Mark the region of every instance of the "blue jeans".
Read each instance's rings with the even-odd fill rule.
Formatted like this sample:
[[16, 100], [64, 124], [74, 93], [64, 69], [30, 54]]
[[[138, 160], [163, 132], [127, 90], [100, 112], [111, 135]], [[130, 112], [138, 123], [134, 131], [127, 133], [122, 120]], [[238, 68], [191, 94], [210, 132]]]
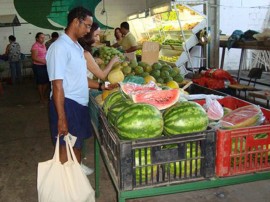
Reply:
[[19, 61], [15, 62], [9, 62], [11, 71], [11, 76], [12, 84], [15, 84], [16, 82], [16, 78], [20, 81], [22, 80], [21, 67], [21, 62]]

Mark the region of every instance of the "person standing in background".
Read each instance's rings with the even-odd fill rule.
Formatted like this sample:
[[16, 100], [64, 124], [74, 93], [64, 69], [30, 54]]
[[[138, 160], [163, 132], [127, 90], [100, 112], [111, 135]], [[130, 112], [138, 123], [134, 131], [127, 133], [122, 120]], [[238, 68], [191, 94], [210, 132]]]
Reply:
[[36, 41], [33, 45], [31, 49], [31, 55], [33, 63], [33, 70], [38, 88], [40, 99], [41, 104], [46, 104], [48, 101], [48, 93], [49, 81], [46, 63], [46, 58], [45, 60], [47, 50], [44, 44], [45, 39], [45, 35], [41, 32], [38, 32], [35, 37]]
[[46, 42], [45, 44], [47, 51], [49, 49], [50, 45], [58, 39], [59, 35], [57, 32], [53, 32], [51, 35], [51, 39]]
[[5, 54], [8, 56], [8, 60], [10, 65], [11, 75], [11, 79], [13, 86], [16, 82], [16, 77], [20, 83], [22, 79], [21, 68], [21, 49], [19, 43], [16, 42], [16, 38], [12, 35], [11, 35], [8, 37], [9, 39], [10, 44], [7, 45], [6, 52]]
[[132, 60], [136, 60], [136, 57], [135, 52], [137, 49], [137, 43], [136, 39], [133, 35], [129, 30], [129, 23], [127, 22], [122, 22], [120, 25], [121, 32], [123, 35], [123, 36], [122, 40], [118, 41], [117, 43], [113, 45], [113, 47], [117, 47], [122, 46], [122, 48], [124, 51], [125, 56], [131, 61]]
[[116, 42], [114, 43], [116, 43], [122, 40], [123, 36], [122, 32], [121, 34], [121, 30], [118, 26], [116, 29], [115, 27], [114, 34]]

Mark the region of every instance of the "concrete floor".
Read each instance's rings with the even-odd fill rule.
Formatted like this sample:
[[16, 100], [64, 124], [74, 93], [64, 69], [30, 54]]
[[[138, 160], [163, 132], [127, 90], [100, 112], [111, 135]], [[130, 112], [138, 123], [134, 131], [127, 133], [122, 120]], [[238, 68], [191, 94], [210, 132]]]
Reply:
[[[37, 166], [38, 162], [46, 161], [52, 157], [54, 147], [51, 142], [48, 121], [48, 111], [47, 107], [41, 106], [38, 102], [37, 91], [34, 82], [30, 79], [25, 79], [22, 84], [15, 86], [4, 84], [4, 95], [0, 97], [0, 152], [1, 156], [0, 165], [0, 202], [37, 202], [36, 180], [37, 176]], [[205, 190], [176, 194], [138, 199], [126, 200], [130, 202], [184, 202], [188, 201], [193, 202], [269, 202], [270, 200], [270, 180], [266, 180], [256, 182]], [[100, 202], [112, 202], [116, 201], [116, 193], [104, 165], [102, 165], [100, 186], [101, 196], [95, 201]], [[86, 159], [84, 159], [84, 163], [90, 167], [94, 167], [93, 158], [93, 137], [87, 141]], [[94, 188], [94, 174], [88, 177]]]

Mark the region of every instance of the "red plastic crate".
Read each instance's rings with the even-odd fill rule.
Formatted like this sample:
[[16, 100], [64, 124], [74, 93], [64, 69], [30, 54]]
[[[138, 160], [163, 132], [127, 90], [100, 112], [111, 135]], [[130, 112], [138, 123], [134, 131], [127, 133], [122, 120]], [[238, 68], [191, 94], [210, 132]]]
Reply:
[[[227, 130], [218, 129], [216, 132], [217, 137], [216, 154], [216, 175], [220, 177], [232, 176], [237, 175], [250, 173], [268, 170], [270, 170], [270, 111], [264, 108], [261, 109], [265, 117], [265, 120], [263, 124], [259, 126], [255, 126], [237, 129]], [[223, 107], [227, 107], [233, 110], [250, 104], [252, 104], [248, 102], [231, 96], [228, 96], [218, 100]], [[198, 103], [202, 105], [205, 104], [205, 100], [199, 100]]]
[[[262, 171], [266, 170], [270, 170], [270, 125], [261, 125], [263, 126], [258, 126], [239, 129], [229, 130], [217, 130], [216, 170], [216, 175], [222, 177], [244, 174]], [[262, 135], [262, 137], [258, 136]]]
[[[246, 106], [252, 104], [248, 102], [237, 98], [235, 97], [229, 96], [227, 96], [221, 99], [218, 99], [218, 102], [224, 107], [225, 107], [229, 108], [233, 110], [238, 108], [241, 107]], [[204, 105], [205, 103], [205, 99], [201, 100], [197, 100], [195, 101], [201, 105]]]

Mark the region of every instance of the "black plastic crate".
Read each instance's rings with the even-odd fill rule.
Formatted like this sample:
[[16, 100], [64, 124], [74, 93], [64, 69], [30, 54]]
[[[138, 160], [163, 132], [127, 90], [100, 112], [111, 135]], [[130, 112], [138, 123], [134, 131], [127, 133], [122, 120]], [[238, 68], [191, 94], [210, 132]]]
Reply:
[[153, 187], [195, 181], [204, 180], [215, 175], [215, 150], [216, 143], [214, 130], [208, 130], [197, 133], [176, 135], [172, 137], [162, 137], [150, 139], [131, 140], [120, 140], [115, 132], [114, 128], [109, 124], [103, 112], [100, 113], [100, 134], [98, 134], [103, 155], [111, 172], [111, 175], [116, 185], [118, 185], [118, 189], [123, 191], [130, 190], [139, 189], [147, 187]]
[[190, 93], [188, 94], [212, 94], [222, 96], [228, 96], [229, 93], [227, 89], [222, 89], [216, 90], [212, 89], [202, 86], [192, 83], [194, 84], [192, 84], [188, 87], [186, 91]]
[[98, 129], [99, 127], [99, 121], [100, 111], [102, 110], [100, 106], [98, 104], [95, 99], [96, 96], [102, 93], [102, 91], [92, 90], [90, 90], [89, 95], [89, 105], [88, 103], [89, 108], [90, 118], [93, 125]]

